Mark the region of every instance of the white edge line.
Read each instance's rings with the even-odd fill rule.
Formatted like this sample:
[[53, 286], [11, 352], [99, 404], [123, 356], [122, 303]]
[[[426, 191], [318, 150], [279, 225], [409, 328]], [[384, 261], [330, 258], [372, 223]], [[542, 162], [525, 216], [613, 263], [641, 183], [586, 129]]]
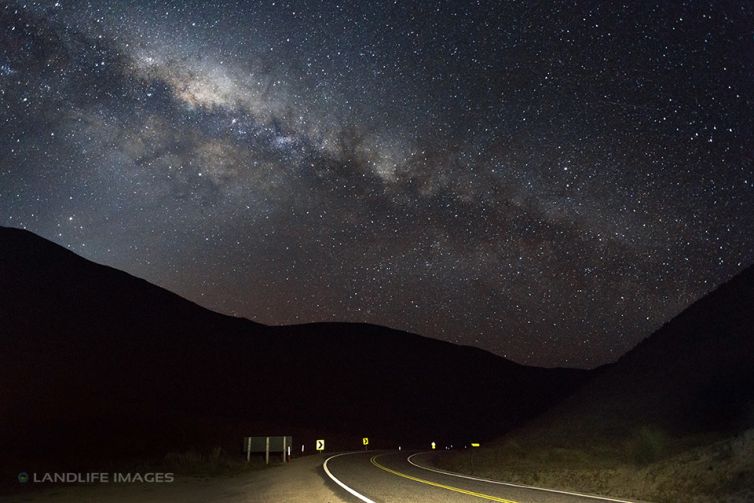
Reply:
[[328, 462], [335, 458], [342, 456], [353, 454], [361, 453], [363, 451], [353, 452], [343, 453], [332, 456], [328, 458], [324, 461], [323, 466], [325, 472], [329, 478], [342, 488], [360, 500], [366, 503], [375, 503], [374, 501], [359, 493], [336, 478], [328, 468]]
[[579, 493], [560, 490], [543, 488], [499, 481], [475, 477], [447, 471], [435, 469], [420, 465], [412, 461], [412, 457], [431, 452], [427, 451], [413, 454], [406, 459], [412, 465], [421, 469], [446, 475], [472, 480], [507, 486], [541, 491], [562, 494], [618, 503], [631, 503], [630, 501], [600, 496]]

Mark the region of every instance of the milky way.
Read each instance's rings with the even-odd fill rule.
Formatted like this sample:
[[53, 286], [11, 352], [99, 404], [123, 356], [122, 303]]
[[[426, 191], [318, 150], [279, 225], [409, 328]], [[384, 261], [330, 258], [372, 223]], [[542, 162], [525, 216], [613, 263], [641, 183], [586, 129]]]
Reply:
[[334, 320], [373, 322], [486, 349], [523, 363], [590, 367], [615, 359], [704, 293], [754, 261], [754, 106], [754, 11], [746, 2], [627, 4], [600, 2], [200, 2], [102, 1], [0, 2], [0, 224], [28, 228], [93, 260], [126, 270], [213, 309], [273, 324]]

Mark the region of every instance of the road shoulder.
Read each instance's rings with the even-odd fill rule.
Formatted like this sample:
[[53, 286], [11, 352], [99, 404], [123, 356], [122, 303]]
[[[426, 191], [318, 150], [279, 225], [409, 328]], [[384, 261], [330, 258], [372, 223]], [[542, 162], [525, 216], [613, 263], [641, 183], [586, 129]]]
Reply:
[[287, 465], [246, 472], [238, 475], [199, 478], [193, 477], [177, 477], [172, 484], [107, 484], [92, 486], [77, 485], [63, 486], [59, 485], [26, 494], [22, 493], [0, 498], [0, 502], [39, 503], [125, 503], [135, 501], [143, 503], [205, 503], [209, 501], [217, 501], [225, 503], [272, 502], [309, 503], [313, 501], [332, 503], [346, 503], [334, 491], [323, 476], [322, 465], [323, 457], [315, 455], [295, 459]]

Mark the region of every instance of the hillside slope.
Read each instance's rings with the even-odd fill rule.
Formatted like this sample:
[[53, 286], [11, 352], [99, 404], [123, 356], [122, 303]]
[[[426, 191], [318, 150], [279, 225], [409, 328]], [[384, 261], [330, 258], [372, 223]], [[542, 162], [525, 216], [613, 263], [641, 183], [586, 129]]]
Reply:
[[675, 435], [683, 435], [710, 432], [738, 432], [754, 424], [754, 267], [750, 267], [692, 305], [641, 343], [568, 400], [532, 424], [529, 428], [557, 427], [561, 435], [572, 438], [587, 425], [591, 435], [609, 438], [630, 433], [638, 426], [652, 425]]
[[378, 326], [337, 323], [272, 327], [214, 313], [131, 275], [90, 262], [27, 231], [0, 228], [0, 398], [4, 419], [0, 424], [0, 452], [43, 460], [57, 454], [137, 455], [217, 442], [235, 449], [242, 433], [295, 432], [302, 441], [305, 435], [331, 432], [345, 437], [371, 436], [378, 445], [419, 444], [435, 439], [485, 438], [520, 423], [570, 393], [588, 374], [584, 371], [524, 367], [476, 348], [460, 346]]
[[[754, 267], [750, 267], [693, 304], [557, 406], [474, 455], [474, 471], [494, 477], [585, 490], [664, 501], [676, 501], [680, 497], [692, 501], [688, 492], [693, 490], [698, 501], [722, 501], [728, 493], [734, 502], [742, 490], [741, 502], [754, 495], [754, 320]], [[469, 471], [473, 460], [468, 454], [445, 460], [446, 466]]]

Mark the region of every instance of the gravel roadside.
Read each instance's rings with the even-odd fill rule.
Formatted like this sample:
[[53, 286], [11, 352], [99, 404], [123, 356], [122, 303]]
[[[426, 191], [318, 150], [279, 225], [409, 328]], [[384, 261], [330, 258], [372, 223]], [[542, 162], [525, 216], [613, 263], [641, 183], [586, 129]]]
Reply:
[[336, 495], [331, 483], [326, 482], [322, 468], [323, 456], [313, 455], [295, 459], [287, 465], [252, 471], [232, 476], [221, 476], [209, 478], [178, 477], [171, 483], [104, 484], [85, 486], [52, 486], [48, 489], [0, 497], [0, 502], [57, 503], [123, 503], [137, 501], [144, 503], [196, 503], [219, 502], [225, 503], [274, 502], [305, 503], [313, 502], [344, 503], [343, 499]]

